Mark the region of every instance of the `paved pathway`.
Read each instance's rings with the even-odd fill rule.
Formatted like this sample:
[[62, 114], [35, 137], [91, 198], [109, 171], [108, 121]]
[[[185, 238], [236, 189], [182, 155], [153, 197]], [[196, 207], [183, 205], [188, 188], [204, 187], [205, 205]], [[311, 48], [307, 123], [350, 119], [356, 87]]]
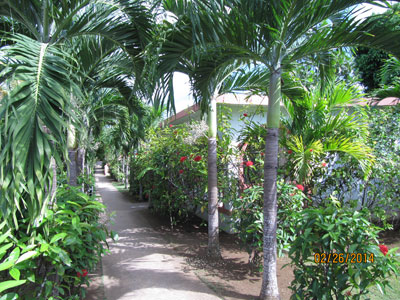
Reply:
[[119, 241], [110, 243], [111, 254], [104, 256], [102, 261], [104, 292], [104, 296], [93, 297], [89, 291], [88, 299], [97, 299], [104, 298], [108, 300], [137, 299], [150, 300], [166, 299], [211, 300], [220, 298], [191, 272], [183, 271], [183, 259], [174, 254], [174, 250], [170, 248], [160, 233], [152, 229], [147, 218], [152, 217], [147, 208], [147, 203], [133, 203], [125, 196], [116, 190], [109, 180], [101, 173], [101, 169], [96, 169], [96, 185], [104, 203], [108, 208], [108, 212], [116, 211], [115, 224], [110, 227], [119, 234]]

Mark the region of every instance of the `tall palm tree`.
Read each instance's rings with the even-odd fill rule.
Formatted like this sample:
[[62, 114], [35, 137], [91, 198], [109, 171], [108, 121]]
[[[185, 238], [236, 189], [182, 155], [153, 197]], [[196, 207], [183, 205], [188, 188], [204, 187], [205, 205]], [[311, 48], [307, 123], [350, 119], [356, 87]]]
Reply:
[[234, 52], [247, 52], [249, 58], [266, 66], [270, 71], [269, 89], [268, 94], [269, 98], [267, 118], [267, 128], [264, 171], [264, 268], [262, 288], [260, 294], [260, 299], [279, 299], [279, 292], [277, 287], [276, 270], [276, 185], [278, 162], [278, 146], [281, 96], [282, 74], [294, 63], [299, 63], [304, 58], [313, 54], [341, 47], [360, 45], [381, 48], [394, 54], [400, 54], [398, 46], [400, 42], [392, 43], [393, 39], [400, 34], [384, 25], [376, 27], [370, 19], [358, 20], [355, 16], [357, 9], [355, 5], [369, 1], [346, 1], [342, 0], [332, 1], [325, 0], [305, 1], [284, 0], [278, 1], [235, 1], [229, 14], [225, 34], [224, 43], [228, 39]]
[[[63, 165], [62, 157], [66, 157], [66, 142], [65, 132], [68, 121], [75, 116], [72, 103], [84, 97], [75, 75], [74, 58], [66, 48], [73, 46], [73, 40], [81, 37], [97, 35], [109, 40], [128, 54], [139, 72], [142, 66], [138, 58], [148, 39], [152, 24], [150, 12], [145, 3], [139, 0], [121, 0], [118, 5], [112, 1], [91, 1], [87, 0], [61, 1], [40, 1], [18, 0], [16, 1], [1, 1], [0, 6], [0, 14], [19, 26], [12, 25], [13, 32], [2, 38], [9, 40], [10, 46], [2, 47], [2, 73], [0, 77], [2, 82], [8, 81], [12, 89], [3, 100], [0, 113], [1, 119], [4, 125], [1, 129], [0, 179], [2, 183], [1, 201], [2, 205], [1, 218], [8, 221], [13, 220], [14, 225], [18, 228], [17, 212], [24, 216], [29, 216], [33, 225], [39, 221], [49, 199], [47, 191], [51, 190], [51, 170], [50, 165], [51, 157], [55, 158], [58, 165]], [[56, 148], [62, 149], [61, 158]], [[22, 27], [21, 34], [14, 32]]]
[[[177, 22], [163, 28], [165, 35], [160, 52], [160, 58], [158, 62], [158, 69], [165, 85], [172, 88], [173, 73], [177, 71], [187, 74], [190, 79], [196, 102], [200, 104], [202, 112], [207, 114], [208, 136], [208, 255], [217, 258], [221, 257], [219, 242], [218, 184], [217, 159], [217, 104], [216, 99], [220, 94], [220, 90], [224, 81], [241, 63], [234, 63], [220, 51], [206, 52], [198, 49], [197, 38], [193, 37], [195, 31], [193, 22], [187, 17], [194, 14], [201, 20], [202, 28], [213, 19], [218, 19], [221, 9], [217, 2], [203, 3], [190, 2], [186, 5], [184, 1], [164, 1], [164, 8], [177, 16]], [[168, 105], [173, 107], [173, 97]]]

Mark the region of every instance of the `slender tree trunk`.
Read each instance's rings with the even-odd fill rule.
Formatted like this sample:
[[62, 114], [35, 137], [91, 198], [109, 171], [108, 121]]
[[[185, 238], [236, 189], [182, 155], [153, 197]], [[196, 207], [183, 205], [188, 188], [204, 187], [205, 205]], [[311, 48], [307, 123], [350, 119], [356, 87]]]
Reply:
[[[85, 149], [83, 148], [78, 148], [77, 151], [77, 177], [78, 177], [84, 173], [85, 159]], [[81, 186], [81, 191], [84, 192], [85, 192], [85, 185], [83, 182]]]
[[128, 189], [128, 182], [129, 168], [129, 164], [128, 159], [125, 155], [125, 170], [124, 177], [125, 189]]
[[208, 141], [208, 254], [212, 257], [217, 258], [221, 258], [219, 243], [219, 219], [218, 210], [217, 165], [217, 109], [215, 96], [211, 101], [210, 108], [208, 115], [209, 136]]
[[69, 181], [69, 185], [73, 186], [77, 186], [77, 151], [73, 149], [69, 149], [71, 150], [68, 150], [69, 163], [68, 174]]
[[276, 267], [276, 260], [277, 256], [276, 243], [277, 215], [277, 188], [278, 150], [280, 107], [281, 91], [280, 87], [281, 75], [280, 65], [271, 73], [270, 83], [268, 112], [267, 119], [268, 129], [266, 139], [264, 170], [264, 201], [263, 214], [264, 218], [263, 247], [263, 253], [264, 263], [262, 287], [260, 294], [260, 299], [265, 300], [275, 300], [280, 299], [277, 280]]
[[[69, 185], [74, 186], [78, 185], [77, 184], [77, 145], [76, 140], [75, 129], [73, 125], [69, 124], [67, 135], [68, 155], [69, 160], [68, 175], [69, 181]], [[72, 95], [71, 93], [71, 97], [72, 99]]]
[[56, 162], [54, 158], [55, 157], [51, 157], [51, 166], [53, 174], [52, 177], [52, 184], [50, 194], [50, 207], [52, 208], [54, 206], [57, 186], [57, 169]]

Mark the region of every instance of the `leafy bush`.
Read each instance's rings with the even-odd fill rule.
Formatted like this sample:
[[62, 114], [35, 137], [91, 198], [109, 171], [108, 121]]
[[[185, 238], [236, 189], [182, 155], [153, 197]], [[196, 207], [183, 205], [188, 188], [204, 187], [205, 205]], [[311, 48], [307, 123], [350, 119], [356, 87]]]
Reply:
[[399, 139], [400, 133], [400, 107], [395, 107], [375, 108], [370, 108], [368, 112], [369, 120], [369, 133], [368, 144], [372, 148], [376, 159], [375, 163], [372, 167], [370, 175], [366, 178], [358, 165], [353, 160], [346, 158], [332, 155], [326, 160], [328, 164], [327, 168], [321, 168], [321, 170], [317, 175], [319, 179], [314, 193], [313, 200], [318, 204], [322, 203], [326, 198], [326, 192], [336, 191], [336, 197], [343, 204], [352, 202], [348, 200], [356, 201], [359, 207], [366, 207], [373, 211], [374, 221], [379, 220], [385, 223], [391, 221], [394, 225], [398, 224], [399, 218], [398, 213], [400, 209], [400, 204], [398, 200], [400, 196], [400, 143]]
[[[243, 191], [242, 195], [232, 203], [234, 207], [233, 213], [234, 221], [234, 226], [242, 243], [249, 254], [249, 261], [258, 266], [261, 262], [260, 252], [262, 254], [263, 242], [263, 187], [260, 185], [255, 185]], [[278, 192], [278, 205], [277, 244], [278, 253], [281, 257], [284, 251], [288, 251], [292, 242], [296, 236], [296, 228], [298, 221], [298, 211], [301, 211], [307, 199], [298, 187], [286, 183], [280, 179], [277, 186]]]
[[75, 187], [64, 186], [57, 191], [57, 201], [52, 208], [46, 211], [45, 216], [37, 226], [28, 233], [27, 222], [21, 221], [19, 231], [13, 232], [9, 230], [0, 236], [0, 259], [5, 257], [0, 264], [0, 277], [2, 282], [0, 286], [0, 293], [7, 290], [9, 299], [79, 299], [85, 295], [82, 285], [88, 283], [87, 275], [89, 270], [94, 270], [102, 254], [106, 253], [107, 237], [114, 237], [114, 233], [108, 231], [105, 224], [100, 221], [100, 214], [105, 213], [105, 207], [94, 198], [82, 193]]
[[[369, 214], [368, 210], [355, 211], [341, 208], [331, 205], [326, 208], [316, 209], [305, 209], [298, 214], [296, 229], [295, 233], [296, 237], [291, 246], [289, 253], [294, 269], [295, 278], [290, 287], [293, 291], [292, 299], [360, 299], [361, 295], [367, 295], [369, 286], [377, 284], [383, 291], [388, 283], [388, 275], [393, 273], [397, 274], [399, 270], [399, 264], [395, 256], [396, 249], [386, 250], [382, 244], [379, 248], [377, 238], [380, 228], [368, 222]], [[323, 257], [323, 254], [331, 255], [329, 263], [319, 263]], [[336, 257], [336, 263], [331, 263], [335, 253]]]
[[207, 186], [207, 170], [206, 172], [207, 143], [205, 132], [206, 128], [204, 123], [194, 123], [190, 126], [186, 125], [154, 129], [149, 132], [148, 141], [138, 153], [131, 158], [131, 170], [135, 170], [131, 175], [131, 191], [135, 194], [143, 193], [144, 197], [151, 200], [151, 205], [155, 212], [170, 218], [171, 226], [175, 225], [179, 221], [183, 221], [187, 220], [190, 214], [196, 211], [198, 207], [206, 208]]

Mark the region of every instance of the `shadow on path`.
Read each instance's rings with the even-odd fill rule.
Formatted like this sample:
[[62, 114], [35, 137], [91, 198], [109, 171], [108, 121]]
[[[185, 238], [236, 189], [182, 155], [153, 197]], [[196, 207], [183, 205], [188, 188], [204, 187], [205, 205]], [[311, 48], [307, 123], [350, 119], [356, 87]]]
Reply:
[[109, 300], [126, 299], [188, 299], [192, 300], [201, 299], [221, 299], [190, 270], [184, 268], [184, 258], [176, 255], [175, 251], [169, 246], [167, 241], [163, 238], [162, 233], [154, 230], [148, 220], [149, 214], [146, 203], [132, 203], [128, 197], [117, 191], [109, 179], [102, 174], [101, 169], [96, 169], [96, 186], [103, 202], [107, 207], [108, 213], [115, 212], [114, 223], [110, 228], [118, 233], [119, 239], [115, 242], [110, 241], [110, 254], [103, 256], [102, 263], [104, 293], [101, 297], [97, 290], [95, 297], [90, 289], [86, 299], [105, 299]]

